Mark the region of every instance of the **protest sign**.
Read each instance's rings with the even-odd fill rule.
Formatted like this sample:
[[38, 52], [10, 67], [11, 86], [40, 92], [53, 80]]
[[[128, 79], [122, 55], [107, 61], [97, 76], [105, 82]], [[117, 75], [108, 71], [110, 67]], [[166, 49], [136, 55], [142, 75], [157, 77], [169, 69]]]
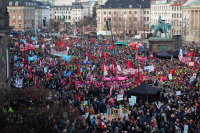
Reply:
[[117, 101], [123, 100], [123, 94], [119, 94], [118, 96], [117, 94]]
[[23, 80], [21, 79], [16, 79], [15, 82], [15, 87], [19, 88], [23, 88], [22, 87]]
[[47, 67], [44, 67], [44, 73], [47, 73]]
[[172, 81], [172, 74], [170, 74], [168, 76], [170, 81], [171, 79]]
[[136, 97], [135, 96], [131, 96], [131, 98], [129, 98], [129, 102], [130, 106], [133, 106], [136, 102]]
[[196, 78], [196, 73], [193, 73], [193, 77]]
[[150, 72], [154, 71], [154, 69], [153, 65], [151, 66], [146, 66], [145, 65], [144, 70], [148, 70], [148, 72]]
[[181, 91], [176, 91], [176, 95], [181, 95]]
[[184, 125], [184, 133], [187, 133], [188, 131], [188, 125]]
[[189, 62], [189, 66], [194, 66], [194, 62]]

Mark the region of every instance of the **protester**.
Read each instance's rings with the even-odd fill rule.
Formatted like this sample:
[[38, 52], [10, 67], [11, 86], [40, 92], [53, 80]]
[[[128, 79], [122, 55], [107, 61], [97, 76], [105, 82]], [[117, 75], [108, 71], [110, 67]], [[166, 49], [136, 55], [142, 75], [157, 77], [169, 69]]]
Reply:
[[[42, 86], [53, 91], [58, 100], [56, 105], [70, 105], [72, 109], [77, 109], [83, 117], [89, 112], [89, 117], [85, 120], [86, 124], [81, 132], [86, 133], [98, 132], [107, 133], [151, 133], [182, 133], [186, 124], [188, 127], [188, 132], [199, 132], [200, 108], [199, 94], [200, 84], [200, 73], [199, 62], [200, 48], [192, 46], [186, 46], [182, 48], [183, 52], [186, 56], [181, 61], [177, 58], [169, 59], [156, 57], [156, 52], [138, 52], [138, 48], [122, 46], [117, 46], [115, 41], [108, 40], [106, 41], [93, 38], [78, 38], [64, 39], [68, 37], [61, 35], [48, 38], [41, 36], [19, 36], [15, 39], [11, 39], [12, 45], [11, 55], [12, 77], [13, 77], [11, 86], [21, 89], [28, 87], [38, 88]], [[163, 93], [161, 100], [151, 96], [151, 101], [140, 101], [132, 106], [129, 104], [129, 100], [127, 96], [127, 91], [139, 85], [144, 82], [158, 89], [161, 83], [161, 89]], [[90, 119], [90, 116], [98, 115], [101, 113], [106, 114], [108, 107], [118, 108], [122, 107], [126, 109], [130, 112], [128, 118], [116, 119], [110, 120], [106, 118], [94, 117]], [[123, 100], [118, 102], [115, 95], [123, 93]], [[143, 69], [148, 66], [153, 66], [153, 71]], [[136, 72], [127, 72], [129, 69]], [[169, 74], [173, 76], [170, 80]], [[16, 83], [16, 81], [23, 81], [21, 82]]]

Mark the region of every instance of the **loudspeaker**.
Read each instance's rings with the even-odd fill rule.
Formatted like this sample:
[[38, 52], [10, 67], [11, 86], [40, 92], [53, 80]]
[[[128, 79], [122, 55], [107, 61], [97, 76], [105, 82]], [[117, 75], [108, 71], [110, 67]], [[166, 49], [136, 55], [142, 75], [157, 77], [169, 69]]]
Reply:
[[182, 44], [181, 35], [174, 35], [172, 36], [173, 42], [173, 50], [179, 50], [181, 48]]
[[109, 30], [108, 21], [106, 21], [107, 30]]

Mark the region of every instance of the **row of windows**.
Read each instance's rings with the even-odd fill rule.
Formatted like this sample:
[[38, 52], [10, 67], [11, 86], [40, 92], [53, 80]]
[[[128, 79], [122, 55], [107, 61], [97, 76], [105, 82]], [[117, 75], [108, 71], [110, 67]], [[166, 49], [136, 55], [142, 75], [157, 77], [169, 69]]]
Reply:
[[[35, 12], [35, 10], [33, 9], [28, 9], [26, 10], [27, 9], [23, 10], [27, 13], [28, 12]], [[22, 13], [21, 12], [21, 10], [10, 10], [13, 12], [11, 13], [17, 13], [17, 12], [18, 11], [18, 13]], [[8, 11], [9, 13], [9, 10]]]
[[[22, 28], [21, 23], [19, 23], [19, 28]], [[16, 25], [15, 24], [14, 22], [13, 25], [14, 29]]]
[[162, 17], [170, 17], [170, 13], [152, 13], [151, 15], [152, 17], [156, 17], [160, 15]]
[[169, 10], [171, 8], [168, 6], [152, 6], [151, 10]]
[[55, 12], [56, 15], [56, 13], [59, 14], [70, 14], [70, 12]]
[[[121, 16], [122, 13], [126, 14], [127, 12], [125, 10], [124, 12], [118, 11], [118, 15], [119, 13]], [[143, 14], [149, 14], [149, 11], [143, 11]], [[108, 13], [110, 15], [111, 15], [111, 11], [108, 12], [105, 11], [104, 14], [105, 16], [107, 12]], [[114, 13], [115, 16], [117, 12], [116, 11], [112, 12]], [[132, 11], [130, 11], [127, 13], [132, 14]], [[137, 14], [137, 11], [134, 11], [134, 14]], [[142, 14], [142, 10], [140, 13]], [[100, 15], [100, 12], [99, 13]]]
[[172, 11], [181, 11], [182, 8], [180, 7], [172, 7]]
[[182, 27], [182, 21], [173, 20], [175, 21], [173, 21], [172, 19], [171, 24], [173, 26], [177, 26]]
[[[18, 20], [21, 20], [21, 16], [20, 17], [19, 15]], [[13, 20], [15, 20], [15, 16], [13, 16]]]
[[[115, 24], [111, 25], [114, 26], [112, 27], [116, 29], [119, 28], [124, 28], [124, 25], [120, 24], [113, 23]], [[131, 24], [133, 23], [129, 23], [129, 28], [133, 28], [132, 27], [136, 28], [137, 27], [137, 23], [133, 25]], [[143, 24], [142, 28], [149, 28], [150, 25], [148, 24]], [[106, 24], [104, 24], [104, 28], [107, 28]], [[98, 28], [100, 28], [100, 25], [98, 25]], [[127, 26], [127, 28], [128, 28], [128, 27]]]
[[[64, 19], [69, 20], [71, 19], [71, 16], [64, 16]], [[61, 19], [61, 16], [57, 16], [57, 18], [55, 15], [55, 19]]]
[[[149, 21], [149, 17], [143, 17], [143, 20], [141, 16], [141, 21]], [[121, 21], [122, 21], [122, 18], [120, 16], [118, 20]], [[134, 17], [134, 21], [137, 21], [137, 17]], [[116, 17], [112, 19], [114, 19], [115, 22], [117, 19]], [[104, 17], [104, 21], [106, 21], [106, 17]], [[130, 18], [129, 16], [129, 20], [132, 20], [131, 16]], [[100, 21], [100, 17], [99, 16], [98, 21]]]
[[177, 13], [172, 13], [172, 18], [179, 18], [180, 17], [181, 18], [182, 17], [181, 12], [179, 16], [179, 13], [175, 14]]
[[68, 7], [62, 8], [64, 7], [60, 8], [55, 8], [55, 10], [71, 10], [71, 7], [66, 8]]
[[[25, 5], [28, 6], [33, 6], [34, 4], [33, 3], [29, 3], [25, 2]], [[11, 2], [9, 2], [9, 6], [12, 6], [14, 4]], [[15, 2], [15, 6], [18, 6], [18, 2]]]

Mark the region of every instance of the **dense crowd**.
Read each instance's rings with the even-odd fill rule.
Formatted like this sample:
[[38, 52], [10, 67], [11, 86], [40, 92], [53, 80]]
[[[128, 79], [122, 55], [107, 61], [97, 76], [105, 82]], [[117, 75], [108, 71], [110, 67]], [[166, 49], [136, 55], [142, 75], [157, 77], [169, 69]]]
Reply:
[[[193, 57], [199, 57], [200, 51], [199, 47], [189, 46], [182, 47], [184, 56], [185, 52], [191, 54], [186, 56], [191, 57], [191, 62], [194, 62], [194, 66], [190, 66], [188, 62], [184, 63], [177, 58], [159, 58], [154, 55], [158, 52], [152, 52], [146, 51], [138, 52], [138, 48], [126, 46], [116, 46], [115, 41], [109, 40], [101, 40], [93, 38], [75, 38], [65, 39], [67, 36], [52, 36], [48, 38], [43, 36], [37, 36], [37, 42], [31, 39], [31, 35], [25, 36], [18, 36], [11, 39], [11, 54], [12, 80], [11, 87], [16, 88], [16, 80], [22, 79], [23, 83], [19, 89], [28, 88], [38, 88], [43, 87], [47, 90], [52, 90], [54, 99], [40, 105], [50, 108], [53, 106], [65, 106], [79, 111], [81, 117], [89, 113], [86, 119], [84, 116], [84, 125], [80, 127], [80, 132], [87, 133], [108, 133], [182, 133], [187, 124], [189, 133], [196, 133], [200, 132], [200, 111], [199, 91], [200, 85], [200, 75], [199, 60]], [[129, 98], [126, 92], [143, 83], [145, 83], [154, 87], [162, 90], [161, 99], [156, 99], [152, 97], [150, 101], [142, 101], [142, 99], [138, 99], [136, 104], [130, 107]], [[122, 107], [130, 112], [127, 118], [115, 118], [111, 120], [106, 118], [102, 119], [98, 114], [102, 113], [106, 114], [109, 107], [119, 108]], [[56, 122], [55, 132], [74, 132], [74, 126], [68, 127], [64, 121], [60, 124]], [[39, 45], [39, 48], [35, 48], [34, 50], [20, 51], [20, 46], [30, 45], [31, 44]], [[143, 72], [131, 74], [123, 73], [123, 70], [131, 68]], [[31, 106], [36, 106], [40, 103], [33, 99], [29, 98]], [[145, 66], [151, 66], [153, 64], [154, 71], [143, 70]], [[22, 103], [16, 103], [20, 101], [16, 101], [11, 106], [14, 112], [16, 108], [15, 103], [20, 107]], [[147, 55], [147, 60], [143, 61], [138, 60], [135, 56], [146, 57]], [[118, 101], [116, 97], [119, 94], [123, 94], [123, 101]], [[59, 56], [52, 53], [52, 49], [57, 50], [56, 54], [61, 53]], [[124, 78], [124, 80], [111, 80], [118, 77]], [[144, 76], [148, 76], [147, 81], [140, 78]], [[174, 77], [169, 81], [169, 73]], [[194, 73], [196, 73], [196, 77], [190, 80]], [[18, 42], [18, 47], [14, 44]], [[67, 51], [66, 55], [62, 54]], [[176, 94], [181, 91], [180, 95]], [[8, 106], [5, 110], [9, 110]], [[105, 76], [108, 80], [105, 81]], [[173, 51], [166, 51], [169, 53]], [[21, 41], [25, 39], [27, 41]]]

